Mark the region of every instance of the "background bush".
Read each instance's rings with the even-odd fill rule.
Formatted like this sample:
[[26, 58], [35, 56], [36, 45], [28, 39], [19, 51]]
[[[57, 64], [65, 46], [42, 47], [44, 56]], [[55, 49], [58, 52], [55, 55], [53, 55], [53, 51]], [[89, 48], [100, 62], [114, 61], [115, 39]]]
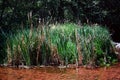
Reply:
[[120, 23], [119, 24], [120, 20], [120, 0], [82, 0], [26, 0], [28, 1], [20, 0], [21, 1], [15, 0], [0, 0], [0, 27], [6, 31], [7, 30], [13, 30], [20, 27], [20, 25], [27, 26], [29, 26], [31, 22], [33, 23], [34, 27], [37, 26], [39, 18], [41, 21], [42, 22], [49, 22], [54, 23], [57, 21], [59, 22], [70, 21], [82, 24], [87, 23], [91, 24], [96, 23], [103, 25], [108, 27], [113, 35], [112, 36], [114, 41], [120, 41], [120, 33], [119, 35], [120, 27], [119, 29]]

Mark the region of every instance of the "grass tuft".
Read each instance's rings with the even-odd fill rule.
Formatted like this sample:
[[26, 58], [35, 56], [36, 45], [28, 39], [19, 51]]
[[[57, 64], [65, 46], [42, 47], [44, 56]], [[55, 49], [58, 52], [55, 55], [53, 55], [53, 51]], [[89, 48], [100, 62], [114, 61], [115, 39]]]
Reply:
[[9, 34], [9, 37], [8, 35], [6, 43], [7, 49], [6, 47], [7, 59], [7, 63], [11, 63], [19, 65], [23, 63], [26, 65], [53, 65], [62, 65], [75, 64], [78, 66], [79, 64], [88, 65], [104, 65], [111, 64], [113, 60], [115, 60], [113, 56], [112, 57], [111, 45], [110, 41], [111, 41], [110, 35], [107, 29], [102, 27], [98, 25], [85, 25], [81, 27], [76, 24], [72, 23], [63, 23], [65, 24], [60, 24], [44, 25], [37, 27], [39, 28], [25, 29], [16, 31], [16, 33], [14, 34]]

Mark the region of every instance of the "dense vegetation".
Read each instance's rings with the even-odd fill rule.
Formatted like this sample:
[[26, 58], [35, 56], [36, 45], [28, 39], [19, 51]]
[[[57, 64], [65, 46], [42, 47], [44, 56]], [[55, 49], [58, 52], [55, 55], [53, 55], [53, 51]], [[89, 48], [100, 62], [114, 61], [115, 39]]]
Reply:
[[[113, 59], [113, 55], [109, 54], [109, 56], [107, 53], [111, 53], [109, 49], [110, 49], [110, 36], [108, 32], [105, 28], [97, 27], [85, 27], [89, 25], [87, 25], [81, 26], [84, 28], [78, 28], [78, 26], [88, 23], [87, 24], [94, 26], [92, 24], [96, 23], [107, 27], [112, 34], [113, 40], [118, 41], [120, 40], [120, 34], [118, 34], [120, 29], [119, 27], [120, 23], [120, 1], [118, 0], [65, 0], [0, 0], [0, 63], [6, 62], [9, 59], [13, 58], [15, 54], [20, 55], [21, 55], [20, 60], [21, 60], [27, 65], [38, 64], [46, 64], [50, 61], [51, 63], [51, 56], [52, 51], [51, 47], [56, 49], [61, 61], [65, 64], [72, 63], [79, 61], [79, 56], [77, 51], [77, 47], [80, 47], [81, 50], [78, 52], [82, 51], [83, 56], [83, 64], [89, 64], [90, 56], [95, 56], [95, 60], [97, 56], [97, 60], [95, 63], [93, 58], [93, 64], [99, 64], [99, 65], [104, 62], [106, 62], [103, 64], [111, 63]], [[73, 22], [77, 24], [78, 24], [73, 27], [70, 26], [74, 24], [69, 25], [64, 22]], [[41, 55], [42, 56], [47, 56], [39, 58], [39, 53], [46, 53]], [[93, 46], [96, 46], [96, 51], [92, 50]], [[53, 25], [48, 25], [50, 24], [52, 23], [53, 24], [60, 23], [62, 24]], [[55, 26], [55, 29], [51, 29], [51, 27]], [[59, 28], [57, 27], [56, 29], [56, 26], [63, 26]], [[46, 58], [50, 58], [47, 62]], [[38, 25], [41, 26], [38, 30]], [[57, 53], [54, 50], [53, 51], [53, 53]], [[8, 52], [12, 54], [9, 56]], [[24, 47], [23, 42], [25, 43], [26, 47], [25, 45]], [[89, 46], [85, 45], [89, 43]], [[4, 57], [8, 56], [7, 59]], [[77, 36], [79, 38], [76, 38], [76, 34]], [[72, 52], [69, 51], [70, 48]], [[94, 36], [96, 37], [94, 40]], [[37, 58], [38, 60], [36, 60], [36, 56]], [[64, 56], [69, 55], [66, 57]], [[104, 56], [108, 55], [107, 57]], [[22, 40], [24, 41], [20, 42]], [[42, 41], [39, 40], [41, 39]], [[59, 42], [56, 41], [61, 41]], [[79, 46], [82, 45], [81, 47]], [[102, 46], [107, 46], [105, 47]], [[18, 51], [23, 51], [21, 52]], [[21, 53], [19, 54], [16, 53]], [[92, 53], [97, 53], [95, 54]], [[5, 59], [4, 61], [2, 60]]]
[[26, 25], [31, 21], [27, 20], [31, 17], [28, 18], [28, 15], [32, 13], [32, 19], [35, 26], [39, 17], [40, 19], [48, 22], [49, 21], [53, 22], [57, 20], [57, 21], [62, 22], [65, 20], [75, 21], [78, 22], [78, 21], [82, 23], [97, 23], [101, 24], [106, 25], [109, 27], [111, 27], [117, 30], [119, 28], [118, 26], [120, 25], [119, 20], [120, 22], [120, 1], [118, 0], [82, 0], [26, 0], [28, 1], [20, 0], [0, 0], [0, 26], [6, 28], [4, 27], [11, 29], [11, 27], [19, 27], [19, 25], [24, 24], [22, 25]]
[[87, 65], [94, 65], [103, 66], [112, 64], [116, 62], [115, 55], [111, 49], [112, 47], [111, 42], [110, 35], [106, 28], [103, 28], [97, 25], [90, 25], [92, 26], [87, 25], [81, 26], [71, 23], [64, 23], [64, 24], [44, 25], [40, 25], [36, 28], [27, 29], [19, 30], [14, 33], [7, 35], [6, 47], [4, 47], [5, 50], [7, 54], [6, 56], [7, 56], [4, 60], [5, 63], [15, 65], [25, 64], [26, 65], [64, 65], [73, 64], [80, 65], [78, 64]]

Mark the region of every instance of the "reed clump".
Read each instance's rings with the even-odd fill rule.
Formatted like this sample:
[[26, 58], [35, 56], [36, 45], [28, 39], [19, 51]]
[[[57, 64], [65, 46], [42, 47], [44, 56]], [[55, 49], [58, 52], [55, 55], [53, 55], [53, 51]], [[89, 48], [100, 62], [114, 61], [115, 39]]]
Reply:
[[61, 65], [76, 64], [76, 66], [79, 66], [79, 64], [86, 65], [103, 65], [112, 64], [112, 61], [115, 60], [115, 56], [114, 58], [111, 49], [111, 40], [110, 35], [107, 29], [97, 25], [83, 25], [82, 27], [76, 24], [72, 23], [65, 23], [63, 24], [58, 24], [46, 25], [42, 25], [42, 27], [26, 29], [16, 31], [16, 33], [8, 35], [6, 43], [6, 51], [7, 55], [6, 62], [10, 64], [13, 63], [18, 65], [22, 64], [30, 66], [31, 65]]

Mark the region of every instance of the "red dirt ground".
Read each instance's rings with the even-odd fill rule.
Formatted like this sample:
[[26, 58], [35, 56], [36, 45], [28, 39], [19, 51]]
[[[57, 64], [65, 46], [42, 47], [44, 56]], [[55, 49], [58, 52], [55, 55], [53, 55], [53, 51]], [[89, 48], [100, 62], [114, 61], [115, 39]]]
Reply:
[[77, 69], [61, 69], [53, 67], [45, 68], [41, 68], [25, 69], [12, 68], [6, 67], [0, 67], [0, 80], [120, 80], [120, 63], [116, 65], [108, 68], [102, 68], [90, 69], [86, 69], [81, 67]]

